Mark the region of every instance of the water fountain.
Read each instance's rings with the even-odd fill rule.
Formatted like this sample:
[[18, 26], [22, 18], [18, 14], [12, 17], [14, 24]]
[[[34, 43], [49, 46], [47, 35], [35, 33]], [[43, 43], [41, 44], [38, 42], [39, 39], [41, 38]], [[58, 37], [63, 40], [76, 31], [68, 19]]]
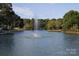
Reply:
[[37, 32], [38, 28], [38, 20], [36, 19], [34, 19], [34, 30], [33, 37], [37, 37], [35, 38], [39, 37], [38, 30]]

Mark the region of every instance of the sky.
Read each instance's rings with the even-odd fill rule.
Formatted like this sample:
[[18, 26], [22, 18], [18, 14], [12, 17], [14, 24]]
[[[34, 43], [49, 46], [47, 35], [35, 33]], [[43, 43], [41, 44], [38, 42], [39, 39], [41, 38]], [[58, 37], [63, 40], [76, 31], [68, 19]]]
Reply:
[[67, 11], [72, 10], [79, 11], [79, 4], [77, 3], [13, 3], [12, 5], [14, 6], [12, 7], [15, 13], [21, 17], [22, 18], [40, 18], [44, 19], [49, 18], [49, 19], [56, 18], [57, 19], [58, 18], [62, 18], [66, 12], [69, 12]]

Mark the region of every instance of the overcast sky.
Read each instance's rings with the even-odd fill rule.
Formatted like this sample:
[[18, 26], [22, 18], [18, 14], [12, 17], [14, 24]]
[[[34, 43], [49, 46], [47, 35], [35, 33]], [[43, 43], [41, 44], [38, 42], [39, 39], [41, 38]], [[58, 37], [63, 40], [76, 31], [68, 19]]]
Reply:
[[33, 3], [13, 3], [12, 6], [13, 4], [13, 9], [17, 15], [18, 15], [22, 18], [62, 18], [64, 14], [70, 10], [74, 10], [79, 11], [79, 4], [75, 4], [77, 3], [74, 4], [70, 4], [72, 3], [68, 4], [67, 3], [65, 4], [66, 3], [60, 4], [50, 3], [46, 4], [48, 3], [35, 3], [37, 4]]

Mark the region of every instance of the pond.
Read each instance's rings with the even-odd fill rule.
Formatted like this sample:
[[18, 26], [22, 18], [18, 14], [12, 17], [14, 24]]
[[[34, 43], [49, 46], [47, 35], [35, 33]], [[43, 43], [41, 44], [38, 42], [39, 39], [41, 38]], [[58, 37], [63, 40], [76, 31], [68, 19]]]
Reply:
[[65, 34], [62, 32], [54, 32], [42, 31], [38, 31], [36, 32], [38, 36], [33, 36], [34, 32], [35, 31], [25, 31], [21, 32], [17, 32], [10, 34], [8, 34], [0, 35], [0, 55], [3, 56], [64, 56], [62, 55], [67, 56], [72, 56], [79, 55], [79, 35], [69, 34]]

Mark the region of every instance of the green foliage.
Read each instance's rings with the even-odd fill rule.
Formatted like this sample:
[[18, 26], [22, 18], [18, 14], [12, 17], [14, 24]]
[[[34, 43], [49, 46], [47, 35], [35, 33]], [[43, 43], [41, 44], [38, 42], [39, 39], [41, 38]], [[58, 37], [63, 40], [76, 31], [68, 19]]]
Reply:
[[57, 19], [52, 19], [48, 21], [47, 26], [48, 30], [54, 30], [57, 29], [55, 30], [62, 29], [63, 19], [61, 18]]
[[64, 19], [60, 18], [56, 20], [56, 28], [58, 29], [62, 29], [63, 24], [63, 20]]
[[34, 30], [34, 19], [23, 19], [24, 21], [24, 28], [27, 30]]
[[[12, 8], [12, 4], [10, 3], [0, 3], [0, 26], [4, 27], [5, 25], [7, 30], [8, 28], [10, 30], [17, 26], [21, 28], [22, 28], [24, 24], [23, 25], [23, 20], [17, 15], [15, 13]], [[17, 23], [18, 23], [18, 24], [17, 25]]]
[[47, 24], [47, 29], [50, 30], [56, 29], [56, 20], [55, 19], [53, 20], [49, 20]]
[[65, 14], [63, 18], [64, 19], [63, 22], [63, 29], [66, 30], [67, 30], [74, 26], [74, 24], [77, 24], [79, 27], [79, 12], [77, 11], [71, 10]]
[[38, 26], [39, 24], [39, 29], [42, 30], [46, 30], [47, 29], [46, 25], [47, 25], [49, 19], [38, 19], [38, 24], [39, 22]]
[[[58, 29], [70, 30], [79, 31], [79, 12], [78, 11], [70, 10], [69, 12], [65, 13], [66, 14], [62, 17], [64, 18], [52, 19], [37, 19], [38, 21], [38, 29], [41, 30], [60, 30]], [[21, 16], [16, 15], [12, 8], [12, 4], [10, 3], [0, 3], [0, 27], [5, 27], [7, 29], [11, 30], [15, 28], [15, 27], [24, 28], [27, 30], [34, 30], [34, 25], [35, 19], [34, 18], [30, 19], [23, 19], [19, 17]]]

